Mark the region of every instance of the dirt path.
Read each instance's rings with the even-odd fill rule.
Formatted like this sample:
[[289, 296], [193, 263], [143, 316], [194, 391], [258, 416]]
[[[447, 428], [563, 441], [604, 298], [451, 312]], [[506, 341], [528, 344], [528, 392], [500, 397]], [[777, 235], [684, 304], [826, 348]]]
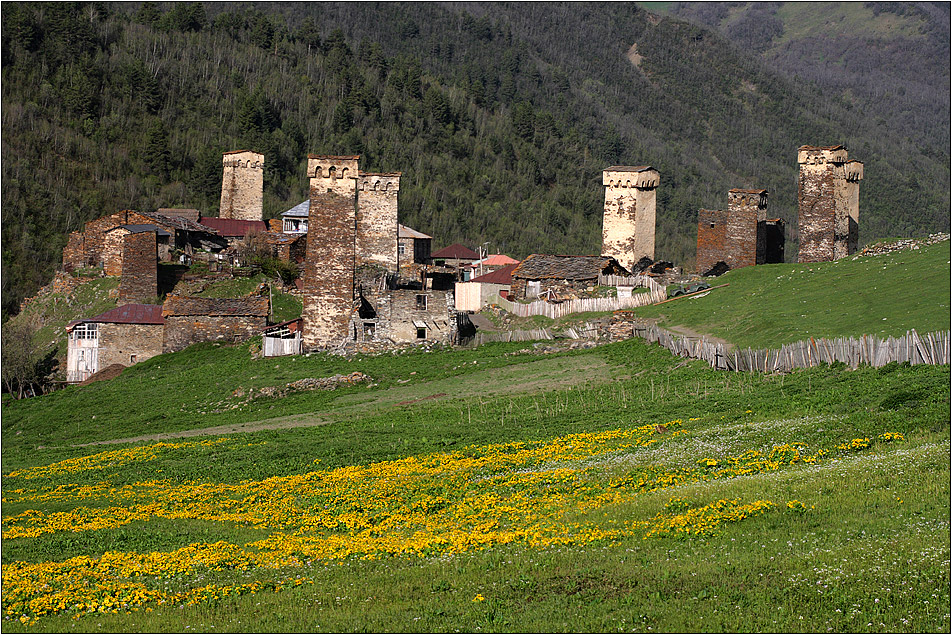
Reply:
[[730, 350], [734, 348], [734, 345], [730, 342], [724, 339], [708, 334], [699, 333], [688, 327], [679, 325], [666, 325], [662, 328], [675, 333], [693, 338], [703, 338], [711, 342], [723, 344]]
[[425, 405], [435, 401], [494, 398], [532, 392], [545, 392], [583, 383], [606, 383], [612, 381], [615, 375], [614, 368], [596, 354], [570, 357], [539, 358], [517, 365], [479, 371], [460, 377], [451, 377], [377, 390], [371, 390], [342, 395], [324, 412], [307, 413], [263, 420], [171, 432], [167, 432], [93, 442], [70, 447], [151, 442], [199, 436], [214, 436], [327, 425], [336, 421], [357, 418], [363, 415], [398, 408], [402, 409]]

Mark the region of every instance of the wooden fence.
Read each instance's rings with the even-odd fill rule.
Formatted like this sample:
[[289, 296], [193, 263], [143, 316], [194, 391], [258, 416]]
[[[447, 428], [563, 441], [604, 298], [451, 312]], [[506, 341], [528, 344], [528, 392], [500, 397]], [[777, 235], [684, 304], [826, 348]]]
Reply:
[[666, 299], [666, 288], [646, 276], [637, 276], [630, 279], [638, 282], [637, 286], [648, 288], [648, 293], [634, 294], [630, 297], [624, 298], [613, 297], [607, 298], [594, 298], [551, 302], [540, 300], [527, 304], [512, 302], [502, 298], [493, 299], [493, 302], [509, 312], [520, 317], [526, 317], [540, 315], [555, 319], [574, 313], [597, 311], [611, 311], [635, 308], [657, 303]]
[[479, 331], [470, 337], [460, 338], [458, 343], [462, 346], [477, 346], [491, 342], [513, 342], [543, 340], [552, 340], [554, 337], [551, 332], [546, 329], [543, 328], [539, 329], [495, 332], [493, 331]]
[[656, 342], [678, 356], [704, 360], [716, 369], [740, 372], [756, 371], [765, 372], [788, 372], [794, 369], [841, 362], [855, 369], [861, 364], [880, 367], [891, 362], [938, 365], [950, 363], [950, 330], [920, 335], [913, 329], [899, 338], [890, 337], [885, 340], [866, 335], [857, 338], [811, 339], [785, 345], [779, 349], [742, 349], [728, 352], [724, 345], [710, 342], [705, 339], [675, 335], [658, 327], [635, 325], [632, 333], [650, 342]]

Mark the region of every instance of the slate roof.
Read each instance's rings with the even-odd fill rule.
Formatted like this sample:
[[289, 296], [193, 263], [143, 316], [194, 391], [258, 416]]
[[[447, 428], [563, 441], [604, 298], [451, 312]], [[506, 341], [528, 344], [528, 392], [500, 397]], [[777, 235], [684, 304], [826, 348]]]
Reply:
[[500, 268], [496, 270], [477, 277], [470, 280], [470, 282], [487, 283], [509, 285], [512, 283], [512, 274], [519, 263], [518, 262]]
[[628, 271], [613, 258], [608, 256], [575, 256], [532, 254], [520, 263], [512, 272], [512, 278], [539, 279], [549, 278], [571, 280], [582, 280], [597, 279], [599, 274], [629, 275]]
[[729, 193], [735, 193], [756, 194], [760, 194], [768, 192], [766, 189], [743, 189], [735, 188], [730, 190], [729, 189]]
[[282, 217], [303, 217], [305, 218], [309, 216], [310, 200], [308, 199], [286, 211], [281, 214]]
[[642, 172], [654, 169], [650, 166], [610, 166], [603, 171], [624, 172]]
[[803, 145], [798, 148], [798, 150], [822, 150], [833, 151], [846, 148], [843, 145], [827, 146], [819, 146]]
[[163, 309], [162, 305], [136, 304], [126, 304], [90, 318], [70, 321], [66, 328], [69, 333], [76, 324], [93, 322], [98, 323], [131, 324], [164, 324]]
[[108, 230], [103, 233], [108, 233], [120, 228], [125, 229], [131, 233], [140, 233], [152, 231], [156, 232], [158, 236], [171, 237], [170, 233], [161, 228], [156, 225], [148, 224], [126, 224], [124, 225], [119, 225]]
[[195, 222], [199, 222], [200, 213], [199, 210], [191, 208], [159, 208], [155, 213], [167, 217], [180, 217]]
[[165, 216], [157, 213], [139, 212], [137, 213], [152, 220], [157, 224], [168, 228], [170, 227], [177, 230], [200, 232], [212, 234], [217, 234], [216, 230], [202, 224], [195, 222], [183, 217], [179, 217]]
[[286, 234], [282, 232], [274, 232], [271, 231], [262, 233], [262, 237], [267, 244], [275, 245], [282, 244], [292, 244], [299, 240], [305, 238], [306, 234]]
[[201, 224], [214, 230], [220, 235], [226, 237], [242, 237], [254, 232], [263, 232], [267, 231], [267, 223], [263, 221], [259, 221], [232, 219], [217, 218], [213, 217], [201, 217]]
[[398, 238], [428, 239], [431, 239], [432, 237], [423, 233], [398, 223]]
[[187, 296], [169, 295], [161, 308], [162, 317], [173, 316], [252, 316], [265, 317], [269, 315], [269, 299], [265, 297], [225, 298], [206, 298]]
[[479, 259], [479, 254], [460, 244], [456, 243], [431, 254], [431, 258], [438, 259], [442, 258], [447, 259]]

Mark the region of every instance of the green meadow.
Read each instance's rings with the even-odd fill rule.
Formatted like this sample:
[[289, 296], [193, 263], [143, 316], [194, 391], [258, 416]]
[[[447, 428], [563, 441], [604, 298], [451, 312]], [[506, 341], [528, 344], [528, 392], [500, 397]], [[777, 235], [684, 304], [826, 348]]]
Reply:
[[[635, 339], [582, 350], [549, 352], [528, 342], [347, 358], [318, 354], [272, 359], [252, 358], [258, 343], [198, 345], [130, 367], [116, 379], [3, 405], [3, 628], [5, 632], [593, 631], [946, 632], [950, 629], [950, 374], [948, 366], [822, 367], [775, 375], [722, 373]], [[726, 274], [730, 285], [696, 301], [684, 299], [654, 308], [667, 321], [752, 346], [773, 345], [811, 335], [939, 329], [937, 304], [948, 315], [948, 242], [913, 252], [836, 263], [758, 267]], [[302, 378], [355, 374], [369, 378], [322, 391], [275, 392]], [[914, 262], [923, 281], [915, 292], [929, 301], [911, 308], [900, 271]], [[781, 312], [754, 327], [752, 289], [761, 292], [763, 310]], [[811, 308], [777, 326], [780, 314], [802, 304]], [[889, 289], [874, 303], [869, 279]], [[867, 289], [848, 300], [842, 285]], [[716, 300], [717, 309], [704, 315], [702, 302]]]

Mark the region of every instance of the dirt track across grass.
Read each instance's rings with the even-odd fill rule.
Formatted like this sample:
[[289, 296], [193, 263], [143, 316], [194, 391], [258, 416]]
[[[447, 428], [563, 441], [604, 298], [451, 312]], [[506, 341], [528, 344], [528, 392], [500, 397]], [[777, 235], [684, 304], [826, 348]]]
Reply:
[[598, 355], [582, 355], [569, 357], [530, 358], [523, 364], [479, 371], [465, 375], [376, 390], [371, 389], [338, 397], [329, 409], [322, 412], [306, 413], [262, 420], [92, 442], [72, 447], [151, 442], [200, 436], [214, 436], [327, 425], [346, 418], [353, 418], [393, 408], [407, 408], [443, 400], [487, 399], [508, 395], [557, 390], [580, 384], [597, 384], [611, 382], [615, 377], [614, 368]]

